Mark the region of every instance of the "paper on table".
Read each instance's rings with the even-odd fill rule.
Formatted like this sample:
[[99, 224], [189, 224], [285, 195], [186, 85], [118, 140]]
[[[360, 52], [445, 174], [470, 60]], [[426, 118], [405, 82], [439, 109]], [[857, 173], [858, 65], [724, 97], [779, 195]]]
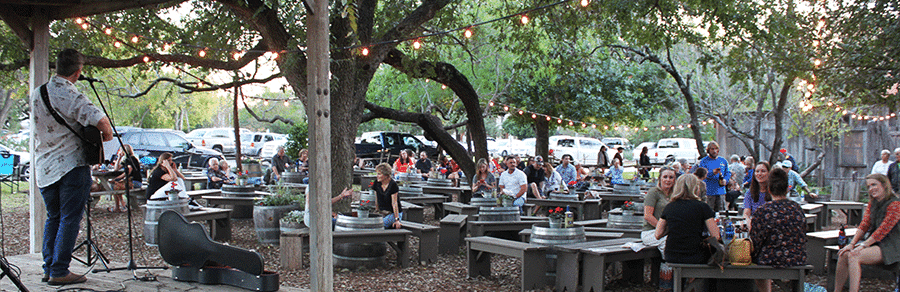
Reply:
[[594, 248], [593, 248], [588, 249], [592, 252], [601, 253], [609, 251], [610, 250], [604, 247], [596, 247]]
[[645, 247], [643, 243], [639, 242], [630, 242], [623, 244], [622, 248], [629, 248], [633, 250], [635, 252], [637, 252], [641, 250]]

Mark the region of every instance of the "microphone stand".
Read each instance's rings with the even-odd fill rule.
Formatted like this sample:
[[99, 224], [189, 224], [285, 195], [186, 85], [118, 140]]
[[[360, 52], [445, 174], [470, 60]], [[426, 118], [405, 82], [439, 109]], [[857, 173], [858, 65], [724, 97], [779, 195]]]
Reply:
[[[93, 270], [92, 273], [107, 272], [122, 270], [127, 270], [132, 271], [134, 279], [139, 279], [134, 272], [139, 269], [168, 269], [168, 267], [163, 266], [159, 267], [145, 266], [137, 266], [134, 260], [133, 239], [133, 224], [131, 205], [130, 187], [126, 187], [125, 190], [127, 214], [128, 226], [128, 247], [129, 261], [126, 267], [99, 269]], [[104, 112], [110, 120], [110, 124], [113, 130], [113, 132], [121, 148], [124, 149], [124, 144], [114, 125], [114, 124], [94, 85], [94, 81], [88, 80], [90, 85], [96, 96]]]

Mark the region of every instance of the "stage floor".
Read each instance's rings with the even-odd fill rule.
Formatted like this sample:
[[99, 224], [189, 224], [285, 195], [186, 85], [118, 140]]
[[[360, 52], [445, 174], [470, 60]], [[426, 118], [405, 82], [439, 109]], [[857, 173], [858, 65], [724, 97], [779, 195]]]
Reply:
[[[172, 279], [170, 270], [151, 270], [150, 272], [157, 276], [157, 281], [140, 281], [134, 280], [131, 271], [120, 271], [93, 273], [88, 273], [89, 268], [74, 260], [69, 271], [80, 274], [87, 273], [88, 281], [80, 284], [61, 286], [51, 286], [40, 281], [43, 273], [41, 268], [42, 262], [40, 254], [27, 254], [8, 257], [7, 261], [21, 269], [20, 280], [29, 291], [57, 291], [61, 289], [85, 288], [86, 292], [91, 290], [100, 291], [249, 291], [241, 288], [224, 285], [206, 285], [190, 282], [179, 282]], [[8, 277], [3, 277], [0, 281], [0, 291], [15, 291], [19, 290]], [[309, 290], [282, 286], [279, 291], [307, 291]], [[111, 263], [109, 267], [125, 267], [124, 263]], [[147, 271], [139, 269], [138, 276], [143, 276]], [[101, 264], [99, 268], [103, 268]]]

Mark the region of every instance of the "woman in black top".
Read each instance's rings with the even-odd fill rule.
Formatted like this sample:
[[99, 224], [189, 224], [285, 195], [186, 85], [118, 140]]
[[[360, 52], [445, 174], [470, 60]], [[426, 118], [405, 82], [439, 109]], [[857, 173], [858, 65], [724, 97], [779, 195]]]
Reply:
[[401, 206], [399, 202], [399, 187], [392, 177], [392, 167], [385, 162], [376, 166], [376, 182], [372, 188], [376, 194], [377, 206], [377, 210], [383, 215], [385, 215], [383, 219], [385, 228], [392, 228], [401, 229], [400, 219], [403, 215]]
[[649, 176], [651, 164], [650, 159], [648, 155], [648, 147], [644, 146], [646, 147], [643, 147], [639, 157], [640, 174], [641, 172], [643, 179], [648, 180], [649, 180], [650, 176], [650, 174]]
[[[116, 160], [114, 167], [114, 171], [123, 170], [123, 173], [114, 179], [116, 183], [114, 185], [114, 190], [121, 190], [137, 188], [141, 187], [142, 183], [142, 174], [141, 165], [138, 158], [134, 156], [133, 149], [130, 145], [126, 144], [125, 143], [124, 148], [120, 148], [116, 156], [121, 158]], [[121, 194], [112, 195], [115, 202], [115, 206], [109, 207], [107, 211], [114, 212], [126, 212], [127, 208]]]
[[715, 221], [715, 214], [706, 202], [701, 202], [697, 196], [699, 189], [699, 179], [692, 175], [683, 175], [676, 180], [671, 200], [664, 210], [657, 223], [655, 237], [659, 239], [668, 235], [664, 258], [667, 262], [674, 263], [697, 264], [706, 263], [710, 255], [709, 251], [701, 249], [701, 242], [704, 238], [702, 233], [707, 230], [710, 235], [719, 238], [719, 233]]
[[168, 182], [177, 181], [179, 178], [184, 179], [184, 175], [178, 171], [175, 164], [172, 159], [173, 155], [167, 152], [160, 155], [155, 166], [154, 167], [148, 180], [148, 186], [147, 191], [148, 197], [152, 197], [153, 194]]

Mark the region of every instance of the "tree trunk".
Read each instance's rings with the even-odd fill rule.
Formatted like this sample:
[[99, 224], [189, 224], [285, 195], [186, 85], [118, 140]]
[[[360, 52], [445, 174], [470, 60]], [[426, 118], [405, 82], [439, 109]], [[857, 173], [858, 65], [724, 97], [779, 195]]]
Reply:
[[549, 122], [544, 118], [538, 118], [534, 120], [535, 136], [535, 156], [539, 156], [543, 157], [544, 161], [549, 161]]
[[786, 77], [781, 89], [776, 106], [773, 110], [775, 129], [773, 145], [769, 158], [770, 163], [774, 162], [780, 153], [777, 151], [780, 149], [783, 142], [783, 122], [784, 112], [792, 83], [795, 77], [791, 75]]

